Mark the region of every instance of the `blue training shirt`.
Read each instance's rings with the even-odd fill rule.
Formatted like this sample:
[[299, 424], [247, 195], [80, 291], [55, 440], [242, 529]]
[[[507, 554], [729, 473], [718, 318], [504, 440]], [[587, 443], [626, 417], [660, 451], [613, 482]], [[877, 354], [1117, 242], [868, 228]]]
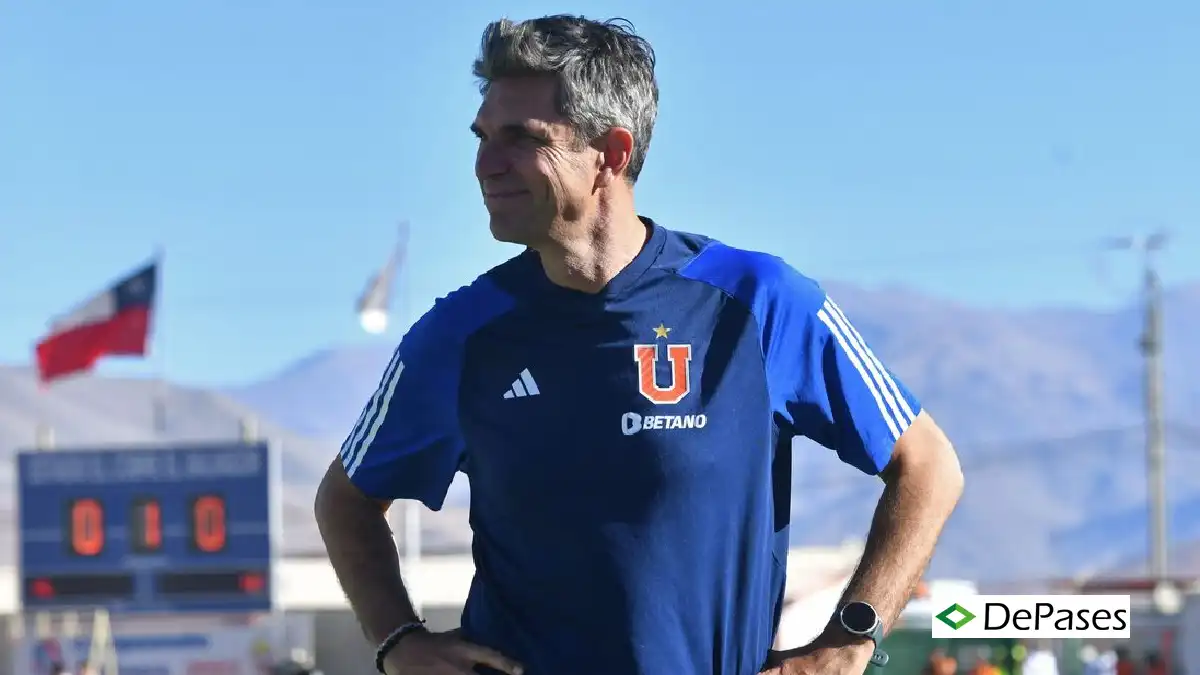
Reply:
[[547, 280], [536, 253], [526, 251], [436, 303], [406, 334], [340, 454], [351, 481], [366, 494], [377, 499], [416, 499], [439, 510], [456, 471], [469, 475], [475, 576], [462, 617], [463, 636], [523, 662], [527, 675], [661, 675], [665, 673], [751, 675], [759, 673], [772, 644], [781, 612], [790, 513], [791, 439], [801, 434], [835, 451], [843, 461], [871, 475], [885, 468], [897, 440], [921, 410], [917, 400], [874, 355], [840, 309], [817, 284], [772, 255], [740, 250], [702, 236], [673, 232], [644, 219], [650, 232], [642, 253], [597, 295], [562, 288]]

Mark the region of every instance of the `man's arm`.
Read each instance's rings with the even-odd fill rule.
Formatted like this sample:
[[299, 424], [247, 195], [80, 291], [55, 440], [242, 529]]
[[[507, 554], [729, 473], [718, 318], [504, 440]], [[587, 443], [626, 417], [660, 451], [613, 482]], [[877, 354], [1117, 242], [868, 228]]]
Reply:
[[[896, 444], [891, 460], [881, 474], [885, 488], [877, 506], [861, 560], [844, 593], [842, 600], [867, 602], [875, 608], [886, 628], [890, 628], [904, 608], [927, 566], [943, 526], [955, 507], [963, 489], [964, 481], [959, 462], [950, 442], [928, 413], [921, 412]], [[873, 650], [873, 643], [853, 640], [838, 624], [832, 623], [805, 652], [813, 652], [815, 659], [865, 663]]]
[[386, 518], [386, 505], [368, 497], [350, 482], [339, 459], [331, 463], [318, 489], [315, 504], [316, 520], [333, 568], [368, 640], [377, 645], [398, 627], [419, 620], [401, 576], [397, 552]]
[[[840, 307], [816, 284], [782, 264], [772, 270], [775, 277], [770, 298], [755, 305], [765, 316], [764, 347], [772, 396], [792, 434], [803, 435], [837, 452], [841, 460], [867, 474], [880, 476], [885, 483], [860, 563], [845, 592], [844, 600], [871, 603], [887, 630], [902, 610], [933, 553], [937, 538], [963, 490], [963, 477], [952, 445], [910, 391], [877, 356]], [[773, 663], [782, 664], [782, 673], [861, 673], [875, 648], [869, 639], [850, 635], [833, 616], [827, 628], [811, 645], [774, 656]]]
[[458, 404], [463, 339], [472, 327], [463, 320], [464, 311], [437, 304], [408, 330], [379, 381], [322, 480], [314, 503], [315, 516], [333, 568], [368, 638], [378, 644], [395, 630], [417, 619], [401, 578], [398, 557], [385, 516], [386, 507], [398, 499], [419, 500], [434, 511], [441, 507], [448, 489], [463, 460], [465, 444], [459, 429]]
[[964, 488], [964, 480], [958, 458], [949, 440], [926, 412], [922, 412], [897, 443], [892, 459], [881, 475], [886, 485], [876, 510], [859, 566], [845, 590], [844, 600], [856, 599], [873, 604], [887, 628], [891, 626], [907, 604], [928, 563], [943, 527], [957, 504]]
[[[315, 507], [317, 522], [337, 577], [368, 640], [379, 646], [398, 628], [419, 620], [401, 577], [398, 557], [384, 516], [388, 503], [372, 499], [354, 484], [343, 465], [345, 458], [333, 461], [318, 490]], [[491, 649], [464, 641], [456, 631], [437, 634], [420, 631], [405, 636], [384, 655], [382, 667], [383, 673], [439, 673], [467, 675], [474, 672], [477, 664], [508, 675], [522, 675], [523, 669], [519, 663]]]

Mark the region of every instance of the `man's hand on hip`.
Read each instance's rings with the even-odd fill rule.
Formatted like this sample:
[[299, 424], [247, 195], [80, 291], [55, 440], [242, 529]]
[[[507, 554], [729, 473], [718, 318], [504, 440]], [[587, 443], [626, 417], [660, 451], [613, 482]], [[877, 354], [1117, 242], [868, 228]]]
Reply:
[[771, 651], [767, 666], [759, 675], [864, 675], [874, 650], [874, 646], [856, 644], [836, 647], [817, 647], [809, 646], [783, 652]]
[[433, 633], [420, 631], [404, 636], [384, 659], [384, 669], [388, 675], [475, 675], [474, 665], [483, 665], [510, 675], [522, 675], [523, 667], [513, 660], [491, 649], [462, 640], [458, 629], [443, 633]]

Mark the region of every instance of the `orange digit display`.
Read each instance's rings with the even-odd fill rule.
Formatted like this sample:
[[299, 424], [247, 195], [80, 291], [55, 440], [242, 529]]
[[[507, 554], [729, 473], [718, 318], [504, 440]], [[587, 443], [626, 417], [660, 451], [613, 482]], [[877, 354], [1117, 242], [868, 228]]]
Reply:
[[163, 542], [163, 534], [160, 502], [154, 499], [147, 498], [135, 501], [133, 507], [131, 522], [132, 543], [134, 550], [140, 553], [154, 553], [161, 550]]
[[103, 509], [98, 500], [90, 498], [85, 498], [72, 501], [69, 506], [68, 520], [69, 540], [70, 548], [76, 555], [90, 557], [99, 555], [103, 551], [105, 540], [103, 513]]
[[206, 553], [213, 553], [222, 551], [225, 547], [227, 538], [225, 504], [224, 499], [214, 495], [205, 495], [195, 499], [192, 506], [192, 537], [195, 548]]

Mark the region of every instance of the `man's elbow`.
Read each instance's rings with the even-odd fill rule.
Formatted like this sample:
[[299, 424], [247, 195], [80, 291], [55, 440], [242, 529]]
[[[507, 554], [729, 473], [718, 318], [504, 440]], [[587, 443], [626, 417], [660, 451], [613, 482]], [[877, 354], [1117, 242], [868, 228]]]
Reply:
[[930, 481], [937, 485], [937, 489], [950, 501], [952, 505], [956, 505], [963, 493], [965, 486], [965, 477], [957, 453], [947, 438], [943, 446], [941, 455], [930, 470], [931, 474], [937, 477]]

